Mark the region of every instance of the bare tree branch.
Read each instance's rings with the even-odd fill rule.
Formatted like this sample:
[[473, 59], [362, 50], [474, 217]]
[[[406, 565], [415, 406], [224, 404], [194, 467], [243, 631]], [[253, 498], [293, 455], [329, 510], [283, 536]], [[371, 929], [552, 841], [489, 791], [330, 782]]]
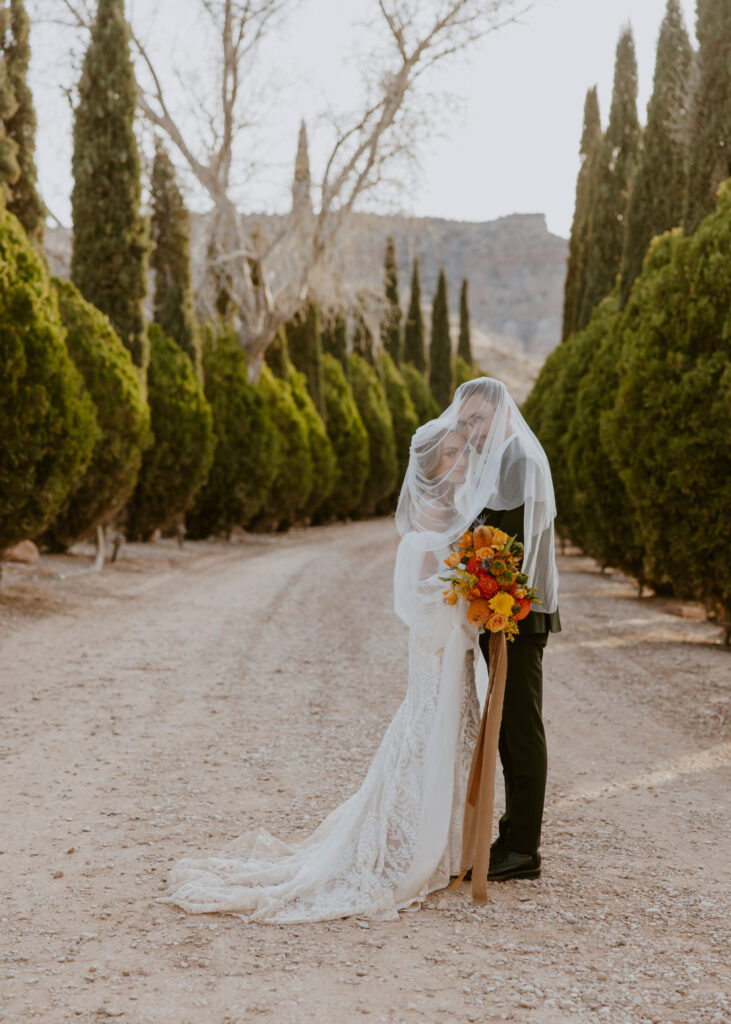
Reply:
[[[170, 110], [155, 63], [148, 48], [130, 24], [130, 37], [151, 85], [139, 88], [138, 101], [143, 115], [171, 141], [213, 204], [208, 249], [210, 268], [219, 288], [224, 287], [236, 315], [238, 332], [253, 374], [257, 376], [263, 353], [281, 325], [295, 313], [316, 281], [338, 274], [332, 262], [335, 245], [357, 203], [383, 183], [388, 165], [412, 153], [414, 132], [408, 109], [417, 83], [430, 69], [520, 17], [532, 7], [534, 0], [372, 0], [380, 32], [380, 47], [369, 57], [368, 76], [370, 97], [348, 122], [331, 124], [333, 137], [320, 182], [318, 210], [294, 208], [263, 235], [254, 218], [241, 216], [233, 199], [231, 175], [237, 139], [255, 122], [255, 90], [243, 87], [244, 78], [251, 75], [259, 50], [280, 16], [293, 6], [296, 0], [199, 0], [200, 9], [213, 29], [220, 50], [213, 65], [220, 76], [213, 108], [200, 104], [208, 139], [198, 153]], [[92, 19], [87, 0], [58, 0], [79, 27], [89, 28]], [[203, 290], [203, 310], [213, 315], [214, 297]]]

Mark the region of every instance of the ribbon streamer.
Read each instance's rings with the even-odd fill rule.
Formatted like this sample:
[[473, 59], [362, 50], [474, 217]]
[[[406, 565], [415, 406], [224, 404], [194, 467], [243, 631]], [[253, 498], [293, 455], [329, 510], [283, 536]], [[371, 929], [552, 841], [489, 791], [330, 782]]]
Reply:
[[489, 644], [489, 682], [478, 736], [473, 753], [465, 802], [462, 839], [462, 871], [449, 888], [455, 889], [461, 884], [467, 871], [472, 867], [471, 890], [473, 902], [483, 903], [487, 901], [487, 881], [492, 831], [496, 761], [507, 671], [507, 649], [505, 633], [491, 633]]

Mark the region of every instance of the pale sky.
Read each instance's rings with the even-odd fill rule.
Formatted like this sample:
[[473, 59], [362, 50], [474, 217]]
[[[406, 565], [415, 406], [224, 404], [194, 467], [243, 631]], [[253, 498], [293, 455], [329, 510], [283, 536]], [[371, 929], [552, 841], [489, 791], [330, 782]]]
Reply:
[[[439, 99], [429, 140], [422, 148], [418, 178], [395, 169], [407, 186], [399, 204], [405, 213], [483, 222], [515, 212], [546, 214], [549, 230], [565, 237], [570, 233], [585, 91], [597, 83], [602, 121], [605, 128], [611, 99], [615, 46], [621, 26], [629, 20], [633, 28], [639, 68], [639, 110], [642, 123], [651, 89], [657, 37], [667, 0], [539, 0], [522, 21], [491, 34], [425, 84]], [[262, 162], [254, 181], [242, 187], [239, 200], [245, 210], [281, 210], [286, 205], [299, 120], [304, 117], [309, 129], [313, 177], [325, 150], [325, 135], [320, 116], [329, 104], [340, 109], [358, 106], [359, 80], [353, 56], [375, 22], [376, 0], [302, 0], [296, 13], [269, 42], [262, 58], [262, 74], [271, 75], [266, 91], [273, 99], [265, 122], [243, 141], [242, 158], [249, 151]], [[70, 226], [71, 111], [62, 91], [77, 80], [70, 54], [75, 46], [77, 63], [83, 36], [41, 22], [33, 27], [31, 81], [38, 114], [37, 156], [41, 191], [52, 212]], [[185, 124], [189, 104], [174, 71], [188, 84], [212, 82], [213, 59], [208, 55], [196, 16], [199, 0], [128, 0], [127, 9], [140, 25], [160, 66], [173, 102]], [[36, 0], [29, 11], [62, 14], [62, 0]], [[680, 0], [694, 47], [695, 0]], [[209, 205], [187, 178], [189, 206], [203, 210]], [[393, 198], [385, 194], [372, 200], [369, 208], [393, 210]]]

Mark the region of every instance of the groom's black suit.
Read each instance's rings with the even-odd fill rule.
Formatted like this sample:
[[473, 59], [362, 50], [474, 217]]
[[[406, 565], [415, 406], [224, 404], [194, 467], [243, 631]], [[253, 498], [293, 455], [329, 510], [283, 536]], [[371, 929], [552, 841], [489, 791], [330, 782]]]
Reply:
[[[506, 809], [499, 823], [500, 836], [508, 850], [529, 854], [537, 852], [540, 842], [547, 769], [547, 750], [542, 715], [542, 659], [549, 633], [562, 630], [558, 609], [552, 613], [532, 611], [518, 624], [519, 633], [512, 642], [507, 642], [508, 664], [502, 720], [499, 737], [499, 752], [504, 774]], [[524, 504], [516, 508], [497, 510], [485, 508], [479, 518], [524, 542]], [[484, 657], [488, 660], [489, 631], [480, 635], [480, 644]]]

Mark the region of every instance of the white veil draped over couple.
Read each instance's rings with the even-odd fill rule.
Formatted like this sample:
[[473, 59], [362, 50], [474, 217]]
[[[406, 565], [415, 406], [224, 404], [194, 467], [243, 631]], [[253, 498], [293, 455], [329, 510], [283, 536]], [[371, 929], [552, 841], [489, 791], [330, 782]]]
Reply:
[[480, 707], [475, 680], [473, 651], [479, 653], [477, 628], [468, 624], [463, 606], [444, 603], [444, 558], [485, 509], [524, 508], [524, 556], [522, 568], [541, 597], [540, 611], [556, 610], [558, 585], [553, 548], [554, 494], [546, 455], [502, 382], [484, 377], [460, 385], [449, 408], [414, 432], [395, 520], [401, 536], [394, 571], [395, 611], [408, 627], [408, 677], [405, 697], [387, 729], [360, 788], [322, 821], [312, 834], [298, 841], [284, 843], [262, 827], [241, 834], [216, 855], [179, 860], [169, 872], [165, 895], [157, 898], [192, 913], [225, 912], [260, 922], [298, 923], [352, 916], [380, 920], [396, 919], [399, 911], [417, 909], [429, 893], [445, 887], [461, 867], [463, 813], [471, 761], [479, 727]]

